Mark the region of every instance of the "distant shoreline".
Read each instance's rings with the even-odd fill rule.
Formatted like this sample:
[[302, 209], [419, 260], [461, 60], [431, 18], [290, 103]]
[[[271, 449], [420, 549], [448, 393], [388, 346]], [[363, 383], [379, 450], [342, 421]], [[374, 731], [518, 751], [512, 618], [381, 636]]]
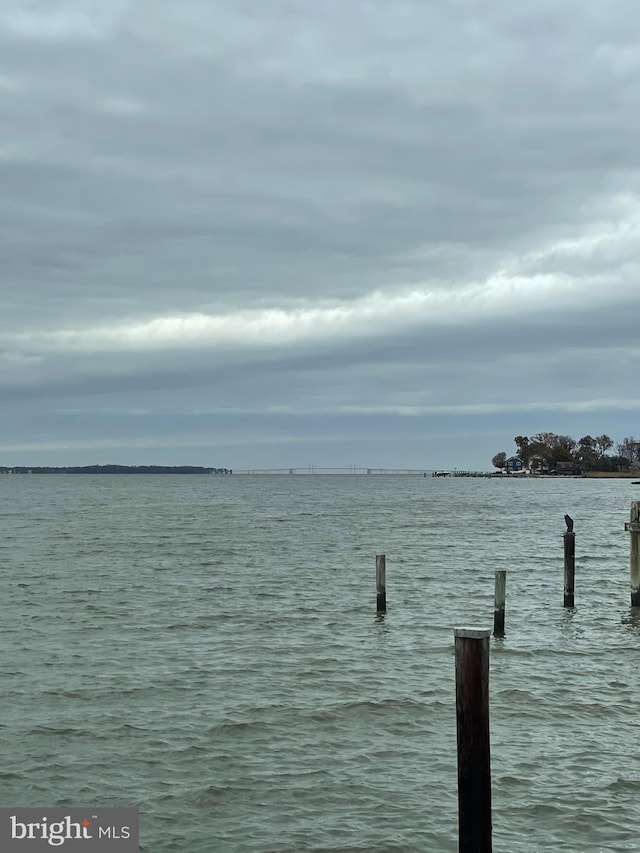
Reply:
[[[640, 476], [640, 472], [603, 472], [593, 471], [576, 474], [555, 475], [534, 473], [519, 473], [504, 474], [494, 471], [424, 471], [408, 469], [365, 469], [352, 471], [336, 469], [318, 469], [311, 471], [299, 469], [236, 470], [237, 475], [263, 476], [288, 474], [318, 476], [349, 476], [367, 474], [382, 476], [408, 476], [433, 477], [450, 479], [457, 478], [518, 479], [622, 479], [636, 480]], [[143, 465], [133, 466], [113, 465], [66, 466], [0, 466], [0, 475], [61, 474], [140, 475], [170, 475], [174, 474], [191, 475], [230, 475], [234, 473], [233, 469], [199, 466], [175, 466]]]
[[582, 475], [583, 477], [591, 479], [634, 479], [640, 477], [640, 472], [636, 470], [637, 471], [631, 472], [627, 471], [623, 472], [610, 472], [590, 471]]
[[232, 474], [233, 469], [195, 466], [163, 466], [151, 465], [147, 466], [105, 465], [92, 465], [88, 466], [72, 466], [60, 467], [38, 466], [0, 466], [0, 474], [132, 474]]

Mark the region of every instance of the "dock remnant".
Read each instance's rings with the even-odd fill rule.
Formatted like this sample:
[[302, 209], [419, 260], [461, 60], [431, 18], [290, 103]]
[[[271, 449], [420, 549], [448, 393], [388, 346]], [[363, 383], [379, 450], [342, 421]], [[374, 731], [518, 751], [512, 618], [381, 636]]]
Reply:
[[564, 552], [564, 601], [563, 606], [566, 608], [574, 608], [575, 576], [575, 534], [573, 530], [574, 523], [570, 516], [564, 515], [567, 531], [563, 534]]
[[491, 794], [490, 743], [489, 718], [489, 644], [490, 630], [479, 628], [455, 628], [456, 715], [457, 733], [459, 853], [492, 853]]
[[631, 607], [640, 607], [640, 500], [635, 500], [631, 502], [630, 513], [630, 521], [625, 524], [625, 528], [630, 534], [630, 571]]
[[386, 598], [386, 556], [382, 554], [380, 555], [376, 555], [376, 580], [377, 602], [377, 613], [385, 613], [387, 609]]
[[496, 637], [504, 637], [505, 631], [505, 612], [506, 590], [506, 570], [499, 570], [495, 572], [494, 614], [494, 624], [493, 635]]

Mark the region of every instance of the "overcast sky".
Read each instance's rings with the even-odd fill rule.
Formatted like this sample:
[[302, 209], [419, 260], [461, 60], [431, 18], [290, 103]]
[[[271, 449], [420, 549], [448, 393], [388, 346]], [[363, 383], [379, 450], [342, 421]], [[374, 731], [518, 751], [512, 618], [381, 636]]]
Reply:
[[233, 467], [335, 466], [488, 468], [495, 451], [514, 451], [513, 436], [547, 430], [574, 435], [607, 433], [616, 440], [640, 433], [640, 58], [636, 0], [538, 0], [533, 4], [468, 0], [4, 0], [0, 4], [0, 464], [196, 464]]

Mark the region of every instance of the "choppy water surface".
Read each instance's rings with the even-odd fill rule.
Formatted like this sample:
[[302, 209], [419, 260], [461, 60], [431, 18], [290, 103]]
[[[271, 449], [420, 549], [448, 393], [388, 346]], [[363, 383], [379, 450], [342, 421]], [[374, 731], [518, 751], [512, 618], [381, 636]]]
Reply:
[[[2, 577], [0, 803], [17, 806], [125, 805], [140, 807], [142, 850], [199, 853], [264, 853], [308, 851], [456, 851], [457, 813], [453, 625], [492, 625], [494, 570], [507, 569], [507, 637], [491, 641], [491, 703], [494, 851], [637, 851], [640, 790], [639, 720], [640, 619], [629, 607], [628, 537], [623, 530], [631, 499], [640, 497], [629, 481], [513, 481], [361, 476], [33, 476], [0, 477], [0, 570]], [[576, 611], [563, 610], [563, 513], [574, 516], [576, 533]], [[388, 614], [375, 618], [375, 553], [386, 553]]]

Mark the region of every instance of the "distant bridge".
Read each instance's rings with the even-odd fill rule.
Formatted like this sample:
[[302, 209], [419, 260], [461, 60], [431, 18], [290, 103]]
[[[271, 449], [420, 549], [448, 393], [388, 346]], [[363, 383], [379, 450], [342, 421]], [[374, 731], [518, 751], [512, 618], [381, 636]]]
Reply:
[[388, 468], [355, 466], [331, 467], [311, 465], [283, 468], [268, 468], [234, 469], [234, 473], [249, 475], [266, 475], [277, 474], [281, 475], [338, 474], [365, 475], [403, 475], [443, 477], [483, 477], [500, 476], [500, 472], [472, 471], [455, 469], [451, 470], [420, 468]]
[[422, 468], [418, 469], [406, 468], [370, 468], [358, 466], [331, 467], [311, 465], [297, 467], [249, 469], [240, 470], [234, 469], [234, 473], [247, 474], [289, 474], [293, 475], [308, 474], [402, 474], [425, 476], [432, 473], [432, 469]]

